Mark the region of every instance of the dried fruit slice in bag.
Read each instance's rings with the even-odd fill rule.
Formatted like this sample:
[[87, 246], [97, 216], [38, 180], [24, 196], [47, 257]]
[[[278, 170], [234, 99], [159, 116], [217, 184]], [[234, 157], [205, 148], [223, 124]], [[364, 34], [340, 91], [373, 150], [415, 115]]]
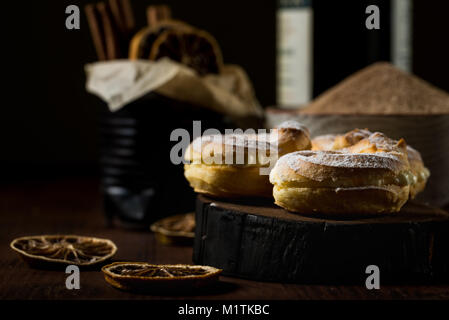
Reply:
[[161, 293], [170, 293], [183, 292], [206, 287], [216, 282], [222, 270], [208, 266], [190, 265], [177, 264], [173, 265], [158, 265], [141, 262], [118, 262], [107, 265], [102, 268], [106, 281], [113, 286], [119, 289], [133, 291], [139, 291]]
[[110, 258], [116, 253], [117, 249], [116, 245], [111, 240], [90, 237], [71, 235], [43, 235], [39, 236], [33, 236], [23, 237], [15, 239], [11, 242], [10, 247], [17, 252], [27, 262], [32, 266], [41, 267], [63, 265], [92, 266], [100, 263]]
[[181, 21], [177, 20], [165, 20], [160, 22], [154, 26], [144, 28], [135, 34], [130, 43], [129, 54], [129, 59], [134, 60], [139, 59], [143, 59], [148, 60], [150, 55], [151, 49], [155, 40], [157, 39], [160, 34], [167, 30], [178, 29], [189, 29], [193, 27]]
[[195, 234], [194, 235], [195, 225], [195, 215], [192, 211], [191, 213], [176, 215], [165, 218], [155, 222], [151, 225], [150, 229], [155, 233], [156, 239], [160, 242], [164, 244], [192, 244]]
[[152, 46], [149, 56], [150, 60], [157, 60], [163, 57], [167, 57], [173, 60], [188, 66], [197, 71], [199, 75], [214, 74], [220, 73], [223, 64], [223, 60], [220, 48], [214, 37], [206, 31], [193, 28], [175, 28], [166, 30], [159, 35], [155, 40]]

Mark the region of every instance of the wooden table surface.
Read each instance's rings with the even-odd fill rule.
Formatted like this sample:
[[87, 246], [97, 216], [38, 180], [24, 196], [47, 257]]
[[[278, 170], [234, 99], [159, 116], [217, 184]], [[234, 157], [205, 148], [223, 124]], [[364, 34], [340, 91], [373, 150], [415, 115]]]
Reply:
[[120, 228], [110, 228], [106, 226], [102, 209], [98, 181], [91, 179], [71, 179], [48, 182], [31, 182], [4, 185], [0, 187], [0, 274], [0, 299], [37, 299], [41, 300], [52, 299], [145, 299], [236, 299], [269, 300], [313, 299], [449, 299], [449, 285], [381, 286], [380, 290], [368, 290], [362, 286], [303, 285], [259, 282], [227, 277], [222, 277], [219, 285], [208, 292], [182, 296], [160, 296], [136, 294], [116, 290], [106, 283], [99, 271], [81, 271], [81, 290], [68, 290], [65, 286], [66, 275], [63, 271], [47, 271], [31, 269], [8, 247], [11, 240], [20, 236], [58, 233], [85, 235], [108, 238], [114, 241], [119, 248], [114, 260], [147, 261], [154, 263], [192, 263], [192, 247], [169, 247], [158, 244], [150, 231], [138, 231]]

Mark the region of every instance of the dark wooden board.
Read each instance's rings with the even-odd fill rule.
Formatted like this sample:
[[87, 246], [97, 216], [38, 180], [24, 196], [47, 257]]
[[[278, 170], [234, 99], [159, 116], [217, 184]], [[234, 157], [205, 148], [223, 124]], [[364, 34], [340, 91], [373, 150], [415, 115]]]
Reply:
[[288, 212], [269, 202], [242, 201], [238, 202], [227, 202], [199, 196], [197, 200], [196, 217], [197, 224], [194, 248], [194, 263], [223, 268], [224, 274], [257, 280], [308, 283], [363, 283], [368, 275], [365, 272], [367, 265], [377, 265], [380, 269], [382, 283], [425, 282], [447, 282], [449, 271], [449, 214], [442, 210], [415, 203], [409, 203], [397, 214], [370, 217], [337, 219], [333, 218], [305, 216]]

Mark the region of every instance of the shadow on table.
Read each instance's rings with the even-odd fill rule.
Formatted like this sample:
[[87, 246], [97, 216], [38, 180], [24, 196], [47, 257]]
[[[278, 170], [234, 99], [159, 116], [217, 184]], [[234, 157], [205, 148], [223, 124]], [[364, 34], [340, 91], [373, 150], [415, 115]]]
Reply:
[[[162, 296], [175, 298], [180, 297], [206, 296], [213, 296], [227, 294], [231, 292], [236, 290], [239, 286], [233, 283], [222, 281], [218, 281], [217, 283], [207, 286], [208, 287], [197, 288], [181, 289], [165, 291], [159, 289], [157, 290], [134, 290], [129, 292], [141, 295], [150, 296]], [[122, 289], [115, 289], [122, 291]]]

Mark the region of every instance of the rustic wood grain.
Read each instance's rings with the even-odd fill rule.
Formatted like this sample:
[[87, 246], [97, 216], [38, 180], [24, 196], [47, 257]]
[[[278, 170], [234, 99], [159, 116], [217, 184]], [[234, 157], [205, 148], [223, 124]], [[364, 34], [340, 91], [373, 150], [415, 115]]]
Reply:
[[98, 300], [111, 299], [127, 300], [154, 299], [252, 299], [258, 300], [275, 299], [344, 299], [449, 299], [449, 286], [381, 286], [380, 290], [368, 291], [362, 286], [336, 286], [266, 283], [227, 277], [222, 277], [219, 285], [206, 292], [193, 292], [188, 296], [158, 296], [135, 294], [117, 290], [109, 286], [104, 280], [101, 273], [96, 271], [81, 271], [81, 289], [69, 291], [65, 287], [66, 274], [62, 271], [47, 271], [30, 269], [9, 247], [10, 241], [19, 236], [50, 233], [69, 233], [109, 238], [117, 244], [118, 250], [115, 261], [124, 260], [149, 261], [155, 263], [192, 263], [192, 247], [168, 247], [158, 244], [150, 232], [106, 227], [102, 210], [98, 181], [94, 180], [72, 179], [49, 182], [30, 182], [4, 186], [0, 186], [0, 273], [0, 299], [8, 300], [13, 299], [61, 299], [65, 300], [90, 299]]

